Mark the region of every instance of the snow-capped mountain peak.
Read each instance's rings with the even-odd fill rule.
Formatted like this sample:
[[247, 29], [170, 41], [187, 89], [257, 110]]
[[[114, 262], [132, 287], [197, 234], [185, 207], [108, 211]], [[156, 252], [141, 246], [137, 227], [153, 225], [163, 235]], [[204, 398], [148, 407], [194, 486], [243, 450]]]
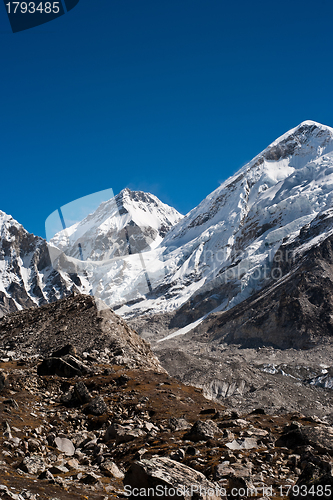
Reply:
[[77, 276], [58, 273], [51, 265], [48, 247], [45, 240], [27, 232], [14, 218], [0, 211], [0, 316], [9, 312], [50, 302], [70, 294], [73, 288], [73, 279], [79, 285], [79, 289], [84, 292], [86, 290], [81, 281]]
[[[98, 296], [124, 316], [130, 316], [168, 312], [179, 316], [181, 327], [198, 320], [210, 311], [230, 309], [263, 287], [272, 277], [271, 273], [274, 257], [283, 243], [296, 241], [301, 231], [315, 220], [331, 210], [333, 203], [333, 129], [312, 121], [305, 121], [281, 136], [210, 194], [195, 208], [184, 217], [174, 209], [162, 203], [152, 194], [125, 189], [116, 196], [100, 205], [95, 211], [80, 221], [55, 235], [50, 243], [59, 249], [52, 260], [61, 274], [82, 271], [81, 281], [89, 280], [90, 293]], [[330, 232], [330, 219], [324, 234], [306, 242], [307, 248]], [[64, 265], [61, 255], [67, 256]]]
[[100, 204], [96, 211], [89, 215], [81, 221], [58, 233], [51, 240], [51, 244], [57, 247], [68, 255], [85, 260], [91, 260], [100, 261], [148, 250], [158, 245], [173, 225], [181, 219], [182, 215], [173, 208], [163, 203], [154, 195], [140, 191], [135, 191], [125, 188], [116, 196]]

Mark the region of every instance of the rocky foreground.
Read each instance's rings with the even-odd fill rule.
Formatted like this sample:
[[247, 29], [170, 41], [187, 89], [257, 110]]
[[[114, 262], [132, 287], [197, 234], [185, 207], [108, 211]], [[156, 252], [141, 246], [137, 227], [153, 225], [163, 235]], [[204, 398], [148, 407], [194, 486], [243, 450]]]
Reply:
[[333, 428], [314, 415], [306, 417], [300, 413], [272, 415], [259, 406], [244, 414], [205, 399], [200, 389], [184, 385], [166, 373], [146, 343], [117, 316], [111, 311], [98, 311], [92, 297], [75, 296], [52, 304], [7, 316], [0, 321], [0, 425], [0, 499], [104, 499], [149, 496], [146, 489], [153, 488], [157, 498], [242, 498], [249, 497], [332, 498]]

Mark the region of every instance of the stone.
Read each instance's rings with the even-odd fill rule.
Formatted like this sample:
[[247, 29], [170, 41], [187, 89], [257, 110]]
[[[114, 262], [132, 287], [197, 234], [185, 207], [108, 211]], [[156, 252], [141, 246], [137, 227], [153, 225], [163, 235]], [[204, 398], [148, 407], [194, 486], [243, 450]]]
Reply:
[[100, 478], [101, 477], [92, 472], [90, 472], [82, 477], [79, 481], [85, 484], [91, 484], [89, 485], [96, 484], [99, 480]]
[[75, 459], [71, 459], [67, 461], [66, 464], [69, 468], [70, 469], [75, 470], [79, 469], [80, 465], [79, 467], [79, 462]]
[[120, 471], [118, 467], [114, 462], [110, 461], [105, 461], [100, 465], [100, 469], [106, 476], [115, 478], [120, 479], [124, 479], [125, 476], [123, 472]]
[[56, 437], [54, 441], [56, 446], [58, 450], [64, 453], [68, 456], [73, 456], [75, 452], [75, 448], [73, 444], [70, 440], [66, 438]]
[[254, 438], [240, 438], [232, 441], [233, 442], [226, 443], [226, 447], [227, 447], [232, 450], [246, 450], [250, 449], [255, 448], [259, 445], [257, 445], [257, 440]]
[[75, 396], [80, 403], [83, 404], [89, 403], [92, 399], [90, 394], [85, 384], [81, 381], [80, 381], [74, 385], [74, 392]]
[[48, 480], [50, 482], [54, 482], [55, 479], [51, 472], [47, 469], [38, 476], [38, 479], [43, 480]]
[[85, 408], [85, 413], [97, 416], [100, 416], [108, 412], [108, 408], [104, 400], [101, 396], [97, 396], [99, 397], [93, 399]]
[[160, 429], [153, 424], [154, 423], [149, 422], [145, 422], [144, 425], [145, 430], [148, 432], [156, 432], [154, 431], [158, 432], [159, 430]]
[[249, 425], [249, 424], [246, 420], [242, 419], [237, 419], [233, 420], [228, 420], [221, 422], [218, 424], [219, 428], [238, 427], [244, 428], [245, 427]]
[[326, 426], [318, 426], [314, 427], [308, 426], [303, 426], [293, 424], [285, 428], [283, 434], [278, 439], [274, 445], [280, 447], [285, 447], [292, 449], [302, 446], [310, 445], [323, 453], [333, 454], [333, 428]]
[[21, 439], [17, 437], [12, 437], [9, 441], [15, 445], [13, 446], [17, 446], [21, 443]]
[[30, 452], [34, 452], [41, 451], [41, 442], [37, 439], [33, 438], [29, 438], [31, 439], [28, 439], [28, 448]]
[[184, 459], [185, 457], [185, 451], [182, 449], [180, 449], [176, 451], [171, 453], [170, 455], [170, 459], [177, 461], [180, 461]]
[[186, 430], [191, 428], [191, 426], [187, 421], [187, 420], [183, 418], [179, 418], [171, 417], [169, 420], [168, 427], [174, 432], [181, 430]]
[[69, 469], [63, 465], [55, 465], [48, 469], [51, 474], [54, 475], [59, 474], [63, 474], [69, 472]]
[[104, 439], [106, 442], [112, 439], [116, 439], [116, 444], [119, 444], [131, 441], [136, 438], [141, 437], [146, 435], [146, 433], [140, 429], [136, 428], [132, 428], [131, 426], [123, 426], [119, 424], [113, 424], [108, 427], [104, 436]]
[[12, 436], [11, 429], [8, 422], [6, 420], [4, 423], [4, 429], [3, 436], [7, 439], [12, 439]]
[[[160, 488], [170, 493], [169, 495], [163, 495], [162, 499], [175, 498], [182, 500], [189, 500], [194, 498], [197, 500], [220, 500], [219, 487], [215, 484], [207, 480], [203, 474], [185, 465], [164, 457], [155, 457], [151, 459], [143, 459], [132, 464], [126, 474], [123, 482], [125, 486], [125, 491], [129, 493], [135, 488], [139, 488], [139, 493], [144, 493], [149, 488], [155, 489], [155, 497], [161, 496], [157, 494]], [[141, 497], [149, 498], [143, 494]]]
[[45, 465], [44, 461], [42, 457], [38, 455], [31, 455], [30, 457], [28, 456], [24, 458], [22, 462], [19, 466], [20, 469], [30, 474], [35, 475], [39, 474], [45, 470]]
[[8, 385], [8, 375], [4, 372], [1, 369], [0, 372], [0, 392], [2, 392]]
[[46, 439], [48, 443], [49, 446], [57, 446], [55, 445], [55, 441], [56, 435], [53, 433], [49, 433], [46, 437]]
[[202, 441], [206, 441], [214, 438], [215, 434], [219, 433], [220, 431], [216, 424], [211, 420], [203, 421], [199, 420], [195, 422], [195, 423], [189, 431], [189, 432], [184, 435], [183, 440], [190, 440], [194, 442]]
[[229, 461], [221, 464], [217, 465], [214, 473], [214, 479], [218, 481], [222, 479], [238, 478], [249, 479], [251, 478], [252, 466], [250, 465], [245, 466], [245, 465], [235, 463], [230, 465]]
[[[24, 500], [24, 498], [22, 495], [16, 494], [10, 490], [7, 486], [3, 485], [0, 485], [0, 494], [1, 498], [7, 499], [18, 500]], [[2, 496], [5, 495], [7, 496]]]
[[38, 375], [43, 376], [57, 375], [61, 377], [71, 378], [77, 376], [82, 376], [82, 372], [77, 368], [68, 363], [61, 358], [57, 358], [53, 357], [54, 358], [48, 358], [43, 360], [41, 364], [38, 366], [37, 371]]

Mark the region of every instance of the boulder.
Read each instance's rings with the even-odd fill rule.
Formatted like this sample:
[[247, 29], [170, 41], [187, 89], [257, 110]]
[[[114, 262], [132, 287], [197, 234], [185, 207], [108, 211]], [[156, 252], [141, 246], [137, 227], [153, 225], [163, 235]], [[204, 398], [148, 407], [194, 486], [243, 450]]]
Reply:
[[186, 419], [182, 418], [171, 417], [169, 420], [169, 422], [168, 427], [174, 432], [181, 430], [187, 430], [191, 428], [191, 426]]
[[71, 378], [77, 376], [82, 376], [83, 372], [79, 369], [77, 365], [72, 364], [61, 358], [51, 357], [53, 358], [48, 358], [43, 360], [41, 364], [38, 366], [37, 371], [38, 375], [43, 376], [57, 375], [61, 377]]
[[318, 426], [314, 427], [310, 426], [302, 426], [298, 424], [292, 424], [285, 428], [283, 434], [278, 439], [275, 444], [278, 447], [285, 447], [292, 449], [302, 446], [310, 445], [322, 453], [326, 453], [333, 454], [333, 428], [326, 426]]
[[131, 441], [139, 437], [145, 436], [147, 434], [140, 429], [136, 428], [132, 428], [131, 426], [123, 426], [119, 424], [113, 424], [108, 427], [104, 436], [104, 439], [106, 442], [112, 439], [116, 439], [116, 444], [119, 444]]
[[211, 420], [203, 421], [199, 420], [195, 422], [195, 423], [189, 431], [189, 432], [184, 435], [184, 440], [190, 440], [194, 442], [202, 441], [206, 441], [214, 438], [215, 434], [220, 433], [220, 431], [216, 424]]
[[170, 499], [189, 500], [194, 498], [197, 500], [220, 500], [223, 493], [222, 488], [218, 485], [207, 480], [203, 474], [185, 465], [167, 458], [155, 457], [151, 459], [143, 459], [132, 464], [126, 474], [124, 479], [125, 491], [129, 496], [142, 498], [147, 497], [159, 498], [162, 500]]
[[104, 414], [108, 411], [108, 408], [104, 400], [101, 396], [94, 398], [85, 408], [85, 413], [97, 416], [100, 416]]
[[56, 437], [54, 441], [55, 445], [56, 446], [58, 450], [64, 453], [68, 456], [72, 456], [75, 452], [75, 448], [73, 444], [70, 440], [66, 438]]
[[106, 476], [119, 479], [124, 479], [124, 473], [120, 471], [118, 467], [114, 462], [110, 461], [105, 461], [100, 465], [100, 469]]
[[313, 467], [313, 464], [309, 464], [298, 480], [294, 488], [290, 489], [289, 498], [292, 500], [308, 500], [331, 499], [333, 494], [333, 476], [329, 473], [320, 474], [318, 468]]
[[45, 465], [44, 461], [42, 457], [38, 455], [32, 455], [30, 456], [26, 456], [23, 460], [21, 464], [19, 466], [20, 469], [27, 473], [34, 475], [40, 474], [40, 473], [45, 471]]
[[81, 381], [80, 381], [74, 385], [74, 394], [79, 403], [84, 404], [89, 403], [92, 399], [90, 394], [85, 384]]

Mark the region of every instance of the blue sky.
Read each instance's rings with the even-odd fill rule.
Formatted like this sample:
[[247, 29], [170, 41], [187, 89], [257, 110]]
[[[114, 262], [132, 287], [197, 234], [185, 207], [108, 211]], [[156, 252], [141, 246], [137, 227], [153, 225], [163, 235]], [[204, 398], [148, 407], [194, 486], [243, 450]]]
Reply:
[[1, 169], [0, 209], [13, 216], [31, 232], [45, 237], [44, 220], [58, 207], [91, 193], [110, 188], [116, 193], [125, 187], [150, 191], [185, 214], [223, 181], [280, 135], [308, 118], [333, 126], [332, 75], [332, 32], [333, 4], [328, 0], [279, 1], [167, 0], [82, 0], [70, 13], [43, 26], [15, 34], [11, 33], [4, 5], [0, 5], [0, 87], [2, 91], [0, 119]]

